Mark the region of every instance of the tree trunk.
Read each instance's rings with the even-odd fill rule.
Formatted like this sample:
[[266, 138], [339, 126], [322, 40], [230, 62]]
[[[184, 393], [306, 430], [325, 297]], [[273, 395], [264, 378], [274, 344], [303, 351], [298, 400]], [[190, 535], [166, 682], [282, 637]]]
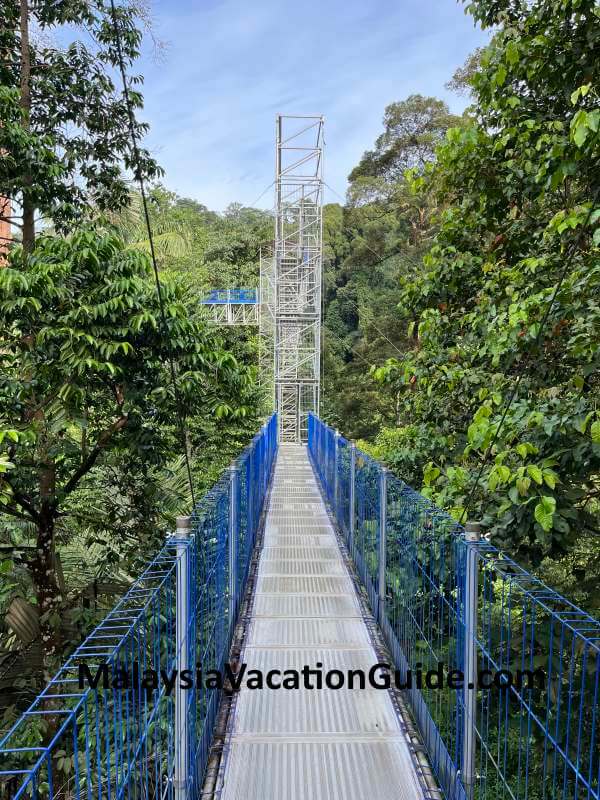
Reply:
[[42, 515], [42, 519], [38, 527], [36, 546], [36, 556], [32, 566], [32, 574], [40, 616], [40, 631], [42, 642], [42, 651], [44, 678], [47, 682], [55, 670], [57, 656], [60, 655], [61, 641], [60, 623], [62, 598], [56, 574], [54, 533], [55, 521], [54, 513], [50, 510]]
[[[29, 33], [29, 15], [28, 0], [20, 0], [20, 85], [21, 95], [20, 102], [23, 113], [23, 124], [26, 130], [30, 130], [31, 114], [31, 94], [30, 89], [31, 69]], [[30, 174], [24, 174], [23, 180], [22, 215], [23, 220], [22, 241], [25, 253], [30, 253], [35, 243], [35, 230], [34, 217], [35, 209], [31, 196], [32, 178]]]
[[37, 528], [36, 559], [33, 566], [32, 573], [40, 617], [40, 632], [42, 640], [42, 651], [44, 676], [48, 681], [55, 669], [56, 659], [61, 650], [61, 610], [62, 598], [56, 570], [55, 545], [54, 533], [57, 513], [55, 493], [56, 469], [52, 458], [46, 456], [42, 461], [39, 471], [40, 508]]
[[[62, 597], [56, 574], [54, 533], [56, 517], [54, 508], [46, 503], [42, 503], [41, 519], [38, 525], [36, 547], [36, 556], [32, 566], [32, 575], [40, 616], [40, 625], [42, 672], [39, 676], [40, 689], [46, 687], [57, 670], [62, 651], [61, 614]], [[42, 737], [42, 743], [47, 747], [53, 739], [62, 721], [61, 715], [53, 713], [60, 707], [61, 701], [54, 699], [52, 695], [57, 691], [55, 687], [39, 707], [40, 711], [51, 712], [44, 717], [45, 728]], [[57, 755], [56, 750], [53, 754], [53, 769], [58, 772]]]

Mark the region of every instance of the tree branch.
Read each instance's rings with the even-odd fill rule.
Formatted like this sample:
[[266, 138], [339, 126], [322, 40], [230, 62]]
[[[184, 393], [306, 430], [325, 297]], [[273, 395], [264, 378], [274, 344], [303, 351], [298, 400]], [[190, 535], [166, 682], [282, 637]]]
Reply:
[[41, 521], [41, 516], [36, 510], [31, 501], [23, 495], [17, 490], [6, 476], [4, 476], [4, 480], [10, 488], [15, 501], [29, 514], [32, 520], [39, 524]]
[[0, 514], [5, 513], [27, 522], [32, 522], [31, 517], [21, 512], [16, 509], [6, 505], [2, 505], [0, 508]]
[[128, 419], [128, 415], [126, 414], [120, 417], [107, 429], [100, 435], [95, 446], [89, 453], [69, 479], [64, 486], [61, 493], [66, 496], [74, 489], [85, 474], [90, 471], [102, 451], [107, 445], [114, 434], [126, 426]]

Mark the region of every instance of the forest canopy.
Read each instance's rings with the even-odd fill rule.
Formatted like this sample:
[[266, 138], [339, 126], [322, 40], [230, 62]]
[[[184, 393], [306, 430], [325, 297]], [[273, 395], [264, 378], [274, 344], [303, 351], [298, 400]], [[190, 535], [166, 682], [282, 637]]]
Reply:
[[[495, 545], [588, 609], [597, 612], [600, 580], [600, 282], [599, 13], [593, 0], [518, 3], [474, 0], [467, 9], [490, 34], [490, 44], [473, 53], [447, 84], [470, 99], [465, 113], [453, 114], [447, 101], [418, 94], [392, 99], [383, 113], [382, 132], [350, 172], [347, 199], [324, 207], [323, 344], [323, 417], [458, 519], [479, 519]], [[22, 652], [32, 647], [49, 671], [122, 590], [191, 499], [176, 422], [177, 408], [153, 275], [142, 199], [132, 177], [147, 180], [150, 224], [184, 411], [194, 485], [200, 495], [255, 432], [268, 409], [258, 383], [257, 332], [253, 329], [215, 329], [204, 318], [198, 301], [207, 289], [257, 286], [260, 250], [273, 238], [271, 213], [233, 203], [222, 214], [169, 190], [159, 164], [142, 146], [138, 165], [132, 156], [125, 99], [114, 77], [118, 63], [109, 3], [43, 1], [29, 5], [0, 0], [2, 19], [0, 77], [0, 195], [0, 214], [16, 233], [0, 268], [0, 667], [14, 701], [23, 704], [40, 679], [40, 669], [20, 676]], [[136, 3], [118, 5], [128, 70], [139, 55], [143, 26]], [[142, 138], [142, 77], [131, 78], [135, 133]], [[61, 48], [28, 30], [47, 32], [66, 23], [73, 41]]]
[[[460, 120], [450, 118], [447, 106], [433, 98], [411, 98], [387, 107], [382, 134], [351, 175], [348, 206], [326, 208], [327, 253], [326, 392], [327, 415], [344, 431], [371, 441], [364, 445], [425, 494], [460, 519], [470, 498], [469, 517], [480, 519], [496, 545], [597, 610], [600, 519], [599, 301], [600, 177], [598, 70], [599, 17], [594, 2], [513, 4], [473, 2], [468, 9], [484, 26], [497, 26], [489, 46], [475, 54], [449, 84], [470, 92], [472, 103]], [[351, 381], [357, 390], [341, 392]]]

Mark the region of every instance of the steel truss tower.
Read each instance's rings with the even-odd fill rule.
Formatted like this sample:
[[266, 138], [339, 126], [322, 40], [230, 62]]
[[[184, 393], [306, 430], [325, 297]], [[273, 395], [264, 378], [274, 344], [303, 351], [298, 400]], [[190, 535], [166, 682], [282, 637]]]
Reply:
[[276, 210], [274, 247], [272, 256], [261, 258], [260, 321], [262, 367], [278, 413], [280, 441], [306, 441], [308, 411], [319, 411], [321, 314], [323, 157], [323, 118], [319, 116], [278, 116], [276, 120]]

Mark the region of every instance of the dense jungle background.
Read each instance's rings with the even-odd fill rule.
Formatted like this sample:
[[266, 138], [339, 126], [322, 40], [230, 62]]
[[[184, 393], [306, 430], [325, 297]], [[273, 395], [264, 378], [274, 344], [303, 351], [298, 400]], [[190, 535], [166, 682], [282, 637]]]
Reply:
[[[466, 112], [457, 117], [436, 97], [389, 98], [380, 135], [350, 173], [347, 197], [332, 196], [324, 209], [323, 364], [323, 417], [458, 519], [515, 384], [516, 394], [475, 493], [470, 516], [481, 520], [495, 545], [595, 615], [600, 612], [600, 219], [599, 76], [600, 16], [593, 0], [519, 3], [473, 0], [468, 10], [490, 34], [490, 42], [449, 78], [449, 88], [470, 98]], [[11, 222], [14, 238], [3, 242], [0, 273], [0, 686], [4, 728], [62, 658], [125, 589], [142, 562], [154, 553], [190, 497], [178, 434], [176, 401], [169, 383], [169, 354], [177, 363], [196, 493], [200, 496], [256, 431], [268, 408], [258, 386], [256, 329], [216, 329], [205, 322], [199, 300], [208, 289], [257, 286], [260, 250], [272, 239], [272, 213], [235, 204], [221, 214], [173, 193], [153, 156], [142, 149], [142, 171], [151, 188], [148, 201], [169, 325], [171, 354], [162, 333], [141, 198], [124, 168], [132, 168], [126, 105], [114, 77], [115, 46], [104, 3], [38, 2], [28, 12], [37, 35], [28, 39], [17, 4], [0, 0], [0, 15], [9, 22], [0, 31], [0, 196], [0, 218]], [[143, 20], [135, 3], [118, 9], [128, 33], [126, 58], [133, 65], [142, 40]], [[74, 36], [70, 46], [57, 48], [42, 34], [67, 23]], [[556, 301], [542, 330], [543, 313], [558, 284]], [[137, 112], [143, 102], [139, 77], [134, 95]], [[77, 33], [85, 28], [94, 45], [83, 44]]]

